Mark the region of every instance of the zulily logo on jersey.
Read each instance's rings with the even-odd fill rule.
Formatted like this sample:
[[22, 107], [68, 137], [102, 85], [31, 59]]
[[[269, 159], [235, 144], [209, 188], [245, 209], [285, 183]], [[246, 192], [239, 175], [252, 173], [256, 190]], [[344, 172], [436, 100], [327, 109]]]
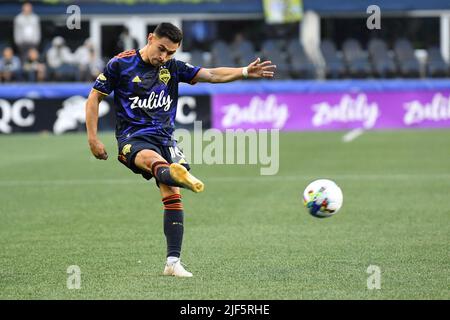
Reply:
[[168, 111], [170, 108], [173, 101], [170, 96], [170, 95], [165, 96], [165, 93], [163, 89], [159, 94], [154, 93], [156, 92], [151, 92], [150, 96], [148, 98], [144, 99], [140, 99], [140, 97], [130, 97], [129, 100], [133, 101], [132, 106], [131, 104], [131, 109], [140, 108], [147, 109], [151, 109], [164, 108], [164, 111]]

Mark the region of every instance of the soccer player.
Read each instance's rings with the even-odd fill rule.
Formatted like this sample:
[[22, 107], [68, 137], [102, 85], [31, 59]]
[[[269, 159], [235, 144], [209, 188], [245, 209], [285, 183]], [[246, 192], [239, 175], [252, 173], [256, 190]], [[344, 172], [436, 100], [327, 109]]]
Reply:
[[102, 73], [97, 78], [86, 103], [86, 122], [88, 141], [92, 153], [97, 159], [106, 160], [108, 156], [104, 145], [97, 137], [98, 114], [99, 102], [114, 90], [114, 102], [116, 114], [116, 137], [118, 145], [118, 160], [135, 173], [140, 174], [148, 180], [154, 177], [161, 194], [164, 210], [164, 232], [167, 243], [167, 259], [163, 274], [181, 277], [191, 277], [192, 273], [185, 270], [180, 261], [182, 241], [184, 230], [183, 223], [184, 217], [180, 188], [186, 188], [196, 193], [204, 191], [204, 183], [189, 173], [190, 168], [173, 137], [178, 95], [178, 82], [194, 84], [198, 82], [223, 83], [245, 78], [273, 78], [275, 67], [270, 61], [261, 62], [259, 58], [244, 68], [232, 68], [224, 67], [207, 69], [191, 65], [173, 58], [182, 40], [182, 31], [170, 23], [160, 23], [148, 37], [148, 42], [142, 49], [125, 51], [110, 60]]

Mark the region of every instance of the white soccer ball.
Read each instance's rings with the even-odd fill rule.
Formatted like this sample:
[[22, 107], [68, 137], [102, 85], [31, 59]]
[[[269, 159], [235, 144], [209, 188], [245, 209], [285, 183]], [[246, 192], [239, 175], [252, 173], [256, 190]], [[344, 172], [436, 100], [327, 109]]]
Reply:
[[326, 179], [320, 179], [312, 182], [305, 188], [303, 195], [303, 202], [309, 213], [313, 216], [319, 218], [324, 218], [329, 217], [337, 213], [343, 205], [343, 194], [339, 186], [333, 181]]

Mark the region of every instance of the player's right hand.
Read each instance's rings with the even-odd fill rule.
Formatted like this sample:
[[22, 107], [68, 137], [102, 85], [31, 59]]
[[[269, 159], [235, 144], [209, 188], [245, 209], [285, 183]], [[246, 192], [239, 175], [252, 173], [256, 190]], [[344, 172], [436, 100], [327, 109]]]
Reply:
[[108, 156], [104, 145], [100, 140], [96, 139], [92, 140], [89, 140], [89, 143], [90, 149], [93, 155], [98, 159], [103, 160], [107, 160]]

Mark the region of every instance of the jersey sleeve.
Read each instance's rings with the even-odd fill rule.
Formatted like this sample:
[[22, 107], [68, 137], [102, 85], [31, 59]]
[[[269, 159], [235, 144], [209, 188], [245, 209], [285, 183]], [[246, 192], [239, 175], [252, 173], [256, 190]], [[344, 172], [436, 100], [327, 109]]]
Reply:
[[195, 84], [197, 82], [193, 80], [197, 74], [201, 68], [201, 67], [191, 65], [191, 64], [176, 60], [177, 71], [178, 75], [179, 82], [183, 82], [191, 84]]
[[116, 87], [118, 83], [119, 77], [120, 72], [118, 62], [116, 58], [112, 58], [105, 67], [103, 72], [98, 76], [94, 84], [93, 89], [105, 95], [109, 95]]

